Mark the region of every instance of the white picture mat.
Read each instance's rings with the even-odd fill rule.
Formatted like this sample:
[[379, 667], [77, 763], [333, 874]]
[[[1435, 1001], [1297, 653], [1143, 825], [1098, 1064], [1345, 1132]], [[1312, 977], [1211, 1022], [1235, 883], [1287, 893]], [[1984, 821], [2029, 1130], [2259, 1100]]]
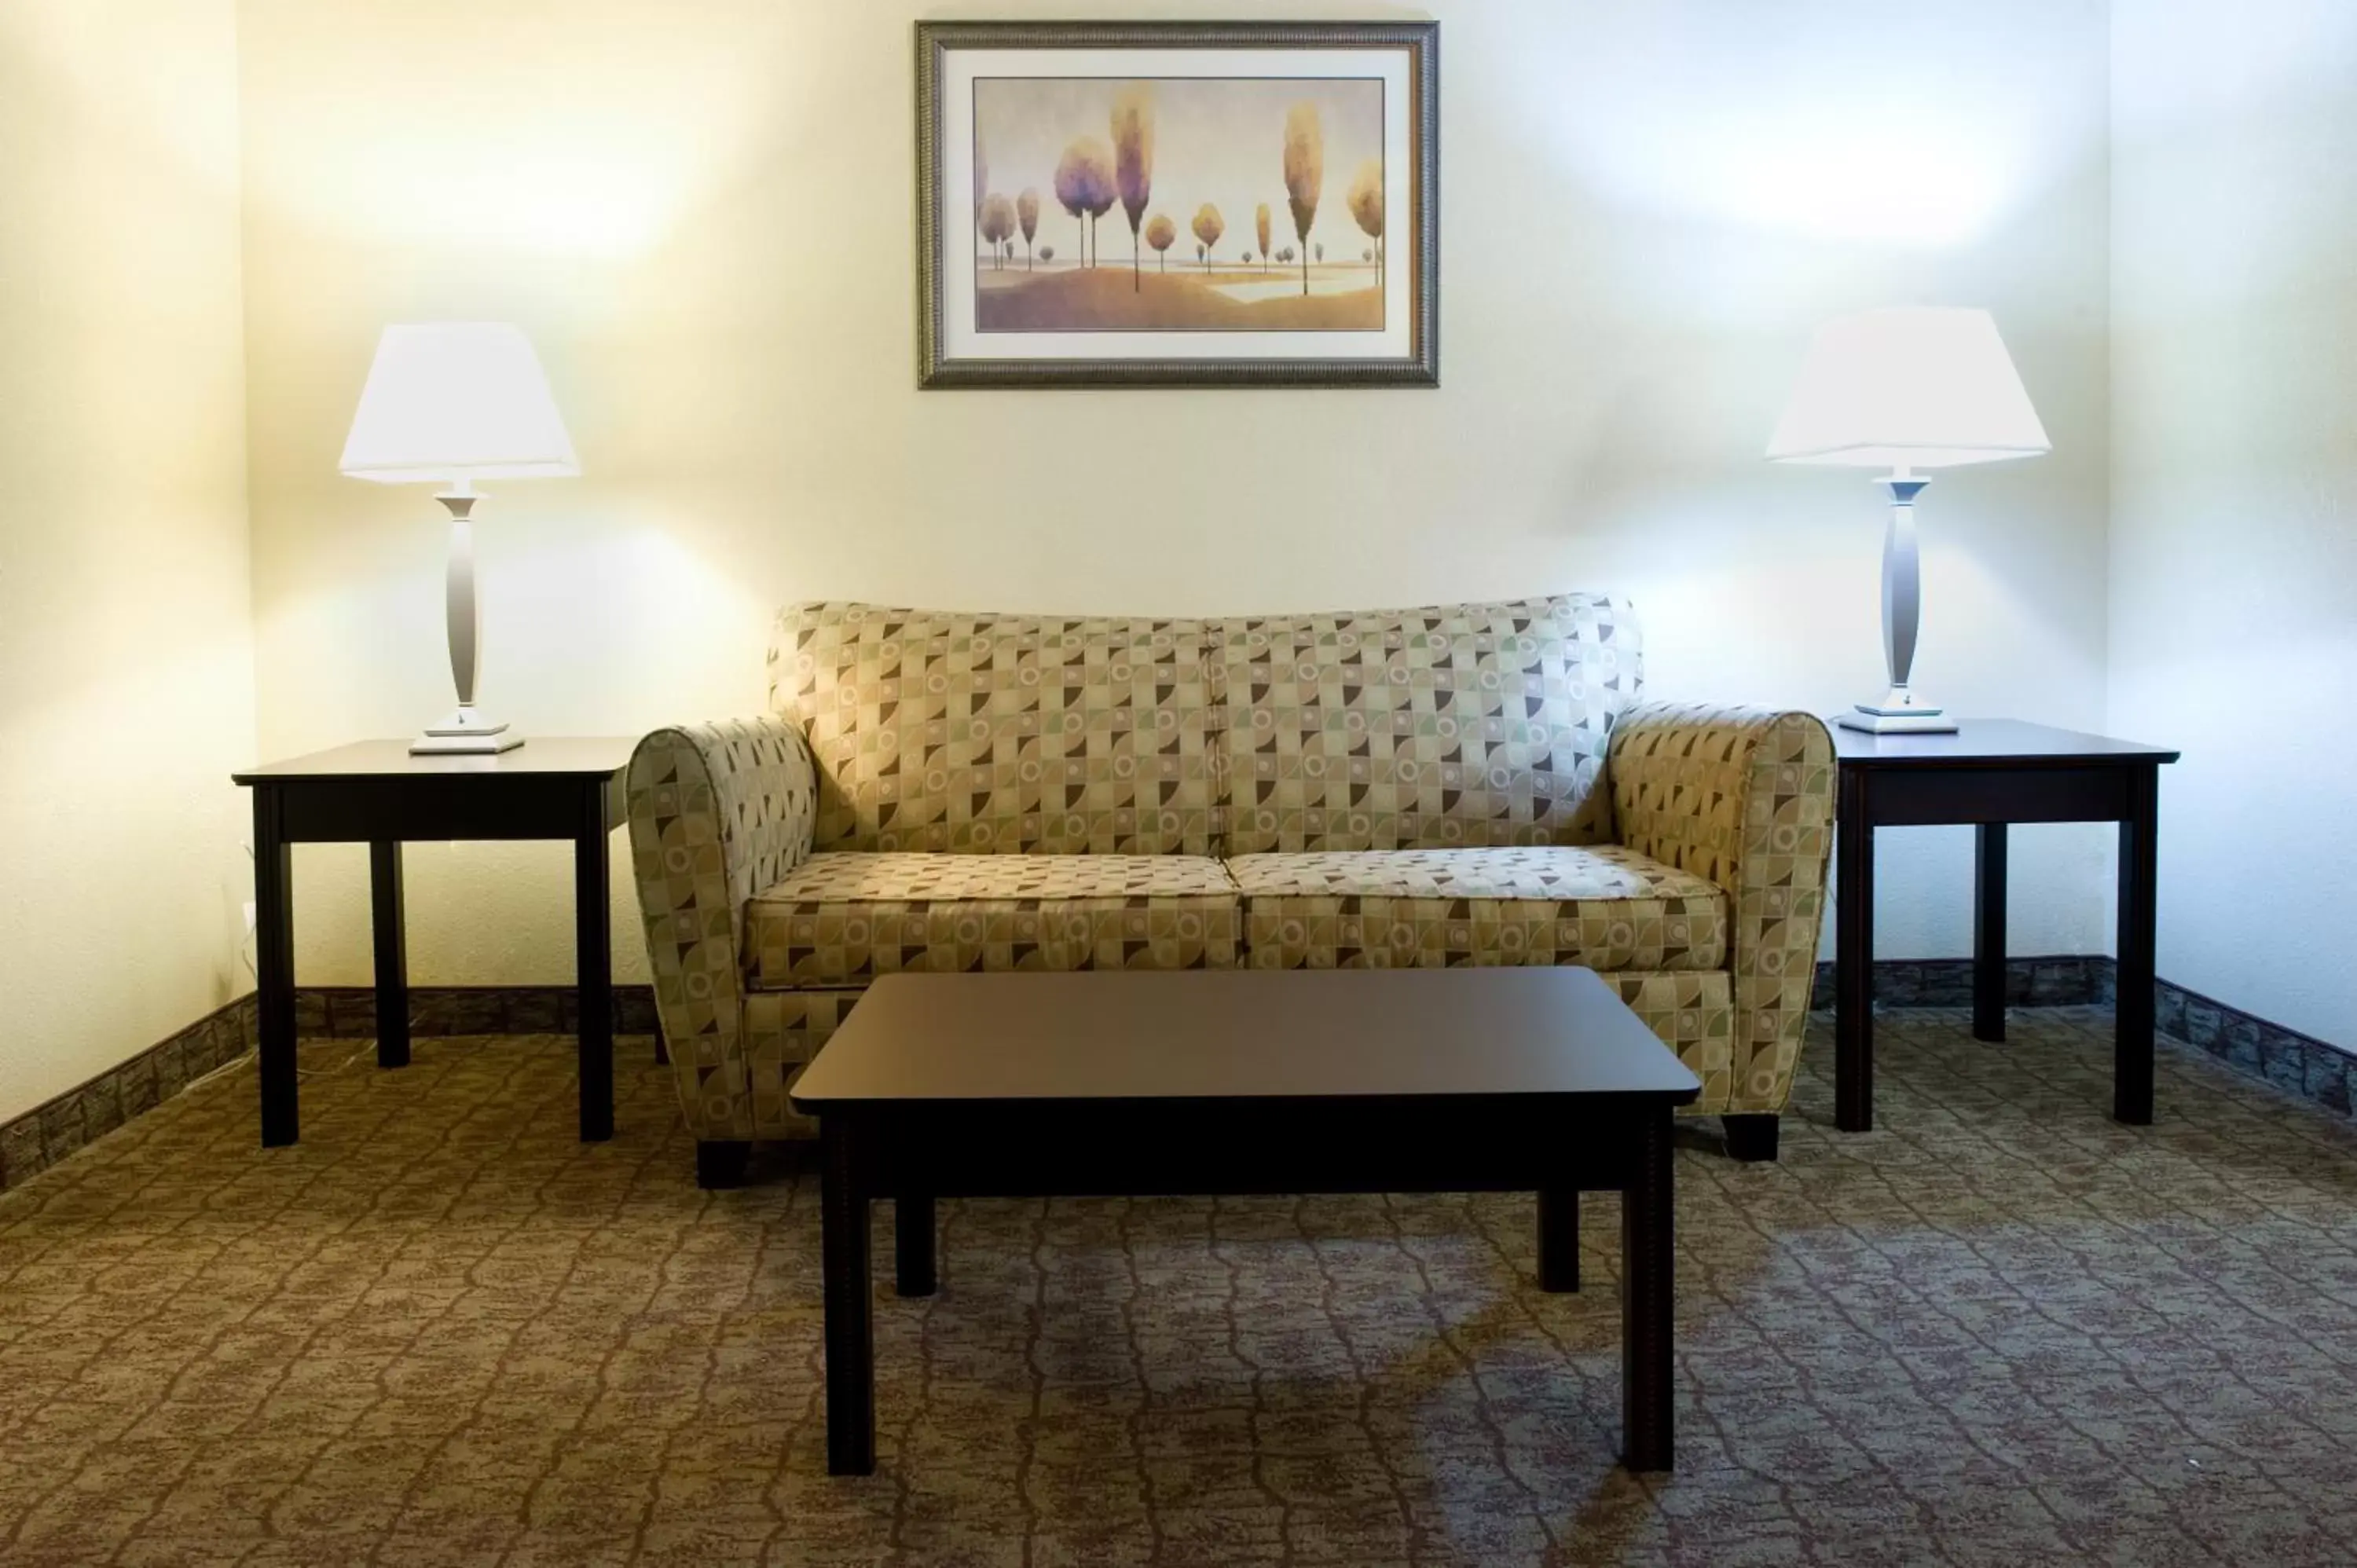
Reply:
[[[1413, 357], [1412, 264], [1385, 266], [1383, 328], [1378, 331], [1286, 332], [1146, 331], [979, 332], [974, 325], [980, 238], [957, 194], [973, 189], [974, 84], [977, 78], [1046, 77], [1144, 79], [1168, 77], [1340, 78], [1383, 81], [1385, 244], [1405, 232], [1413, 256], [1411, 51], [1399, 47], [1380, 48], [952, 49], [944, 52], [940, 102], [942, 213], [935, 214], [942, 245], [942, 358], [946, 360], [1166, 360], [1304, 359], [1405, 360]], [[1340, 210], [1344, 194], [1329, 183], [1319, 207]]]

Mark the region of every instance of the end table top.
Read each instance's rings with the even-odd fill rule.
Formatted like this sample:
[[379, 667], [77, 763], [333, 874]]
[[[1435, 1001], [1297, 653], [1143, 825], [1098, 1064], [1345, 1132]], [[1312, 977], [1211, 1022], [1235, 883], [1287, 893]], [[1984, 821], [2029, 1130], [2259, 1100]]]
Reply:
[[411, 755], [407, 738], [370, 740], [244, 769], [231, 775], [238, 785], [290, 780], [384, 778], [405, 779], [438, 776], [542, 776], [610, 777], [625, 768], [637, 744], [637, 737], [548, 737], [530, 736], [522, 746], [497, 755]]
[[1874, 735], [1831, 725], [1837, 757], [1842, 765], [1888, 768], [2174, 763], [2181, 756], [2177, 750], [2008, 719], [1960, 718], [1956, 733]]
[[1699, 1097], [1701, 1083], [1594, 972], [1583, 969], [1536, 967], [1429, 970], [1108, 972], [886, 975], [876, 982], [797, 1082], [791, 1097], [804, 1112], [909, 1103], [1175, 1100], [1354, 1100], [1383, 1097], [1631, 1096], [1684, 1105]]

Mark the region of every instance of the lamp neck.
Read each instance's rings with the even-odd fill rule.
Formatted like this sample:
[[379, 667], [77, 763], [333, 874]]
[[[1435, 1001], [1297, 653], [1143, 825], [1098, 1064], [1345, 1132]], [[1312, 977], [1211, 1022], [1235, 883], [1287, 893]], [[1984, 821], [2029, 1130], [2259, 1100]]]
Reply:
[[1874, 481], [1886, 487], [1891, 504], [1896, 507], [1910, 507], [1922, 489], [1929, 487], [1930, 478], [1916, 475], [1910, 467], [1902, 465], [1891, 473]]
[[452, 509], [454, 515], [465, 516], [465, 510], [450, 504], [455, 501], [471, 502], [484, 493], [477, 490], [471, 478], [458, 478], [451, 480], [447, 488], [436, 497]]

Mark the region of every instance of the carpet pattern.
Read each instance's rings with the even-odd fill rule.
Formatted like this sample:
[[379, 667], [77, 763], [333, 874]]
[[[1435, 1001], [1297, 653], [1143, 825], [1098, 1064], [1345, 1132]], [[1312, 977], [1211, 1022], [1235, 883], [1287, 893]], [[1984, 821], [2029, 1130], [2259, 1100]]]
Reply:
[[1587, 1199], [1582, 1295], [1538, 1294], [1527, 1197], [944, 1202], [942, 1294], [918, 1303], [891, 1296], [888, 1213], [877, 1221], [878, 1474], [845, 1481], [824, 1476], [816, 1182], [769, 1150], [748, 1190], [699, 1193], [667, 1076], [640, 1038], [621, 1041], [616, 1140], [574, 1143], [569, 1041], [555, 1037], [422, 1039], [410, 1069], [382, 1074], [351, 1040], [306, 1045], [303, 1144], [259, 1151], [250, 1063], [199, 1086], [0, 1198], [0, 1563], [50, 1563], [1500, 1564], [1521, 1563], [2327, 1563], [2357, 1559], [2357, 1132], [2185, 1049], [2163, 1053], [2156, 1128], [2108, 1122], [2108, 1015], [2060, 1008], [2017, 1015], [2009, 1045], [1973, 1042], [1963, 1012], [1890, 1014], [1878, 1028], [1880, 1131], [1833, 1133], [1828, 1019], [1814, 1020], [1780, 1165], [1736, 1166], [1698, 1123], [1679, 1155], [1680, 1471], [1640, 1479], [1618, 1470], [1617, 1197]]

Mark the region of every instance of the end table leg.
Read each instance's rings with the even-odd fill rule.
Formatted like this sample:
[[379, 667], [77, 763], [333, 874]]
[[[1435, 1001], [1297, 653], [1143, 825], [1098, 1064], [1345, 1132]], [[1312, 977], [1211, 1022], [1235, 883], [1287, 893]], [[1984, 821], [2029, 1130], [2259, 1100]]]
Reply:
[[2136, 1126], [2152, 1123], [2154, 1112], [2158, 765], [2138, 768], [2131, 778], [2129, 812], [2121, 824], [2118, 882], [2115, 1120]]
[[1976, 828], [1973, 1015], [1974, 1037], [1989, 1043], [2005, 1040], [2007, 980], [2007, 827], [2003, 823], [1982, 823]]
[[854, 1118], [839, 1114], [821, 1117], [823, 1294], [828, 1470], [833, 1475], [871, 1475], [875, 1467], [872, 1317], [869, 1211], [858, 1125]]
[[608, 842], [604, 803], [605, 780], [590, 785], [576, 842], [576, 958], [578, 986], [578, 1073], [580, 1089], [579, 1133], [582, 1142], [609, 1141], [613, 1133], [613, 1011], [608, 894]]
[[1539, 1286], [1547, 1293], [1576, 1293], [1579, 1288], [1579, 1191], [1575, 1188], [1543, 1189], [1537, 1196], [1537, 1247]]
[[1835, 1024], [1836, 1126], [1845, 1133], [1871, 1131], [1873, 1121], [1872, 1005], [1873, 993], [1873, 831], [1868, 817], [1867, 774], [1853, 768], [1840, 775], [1837, 830]]
[[299, 1131], [291, 907], [291, 847], [283, 835], [279, 791], [270, 785], [256, 785], [254, 794], [256, 964], [261, 1140], [265, 1148], [296, 1144]]
[[378, 1066], [386, 1069], [406, 1067], [411, 1061], [411, 1022], [406, 971], [402, 844], [397, 841], [371, 841], [371, 856]]
[[1674, 1208], [1671, 1108], [1663, 1106], [1646, 1112], [1633, 1139], [1623, 1203], [1624, 1464], [1633, 1471], [1666, 1471], [1674, 1468]]
[[931, 1194], [901, 1191], [895, 1200], [896, 1292], [901, 1297], [919, 1297], [933, 1295], [937, 1288], [935, 1203]]

